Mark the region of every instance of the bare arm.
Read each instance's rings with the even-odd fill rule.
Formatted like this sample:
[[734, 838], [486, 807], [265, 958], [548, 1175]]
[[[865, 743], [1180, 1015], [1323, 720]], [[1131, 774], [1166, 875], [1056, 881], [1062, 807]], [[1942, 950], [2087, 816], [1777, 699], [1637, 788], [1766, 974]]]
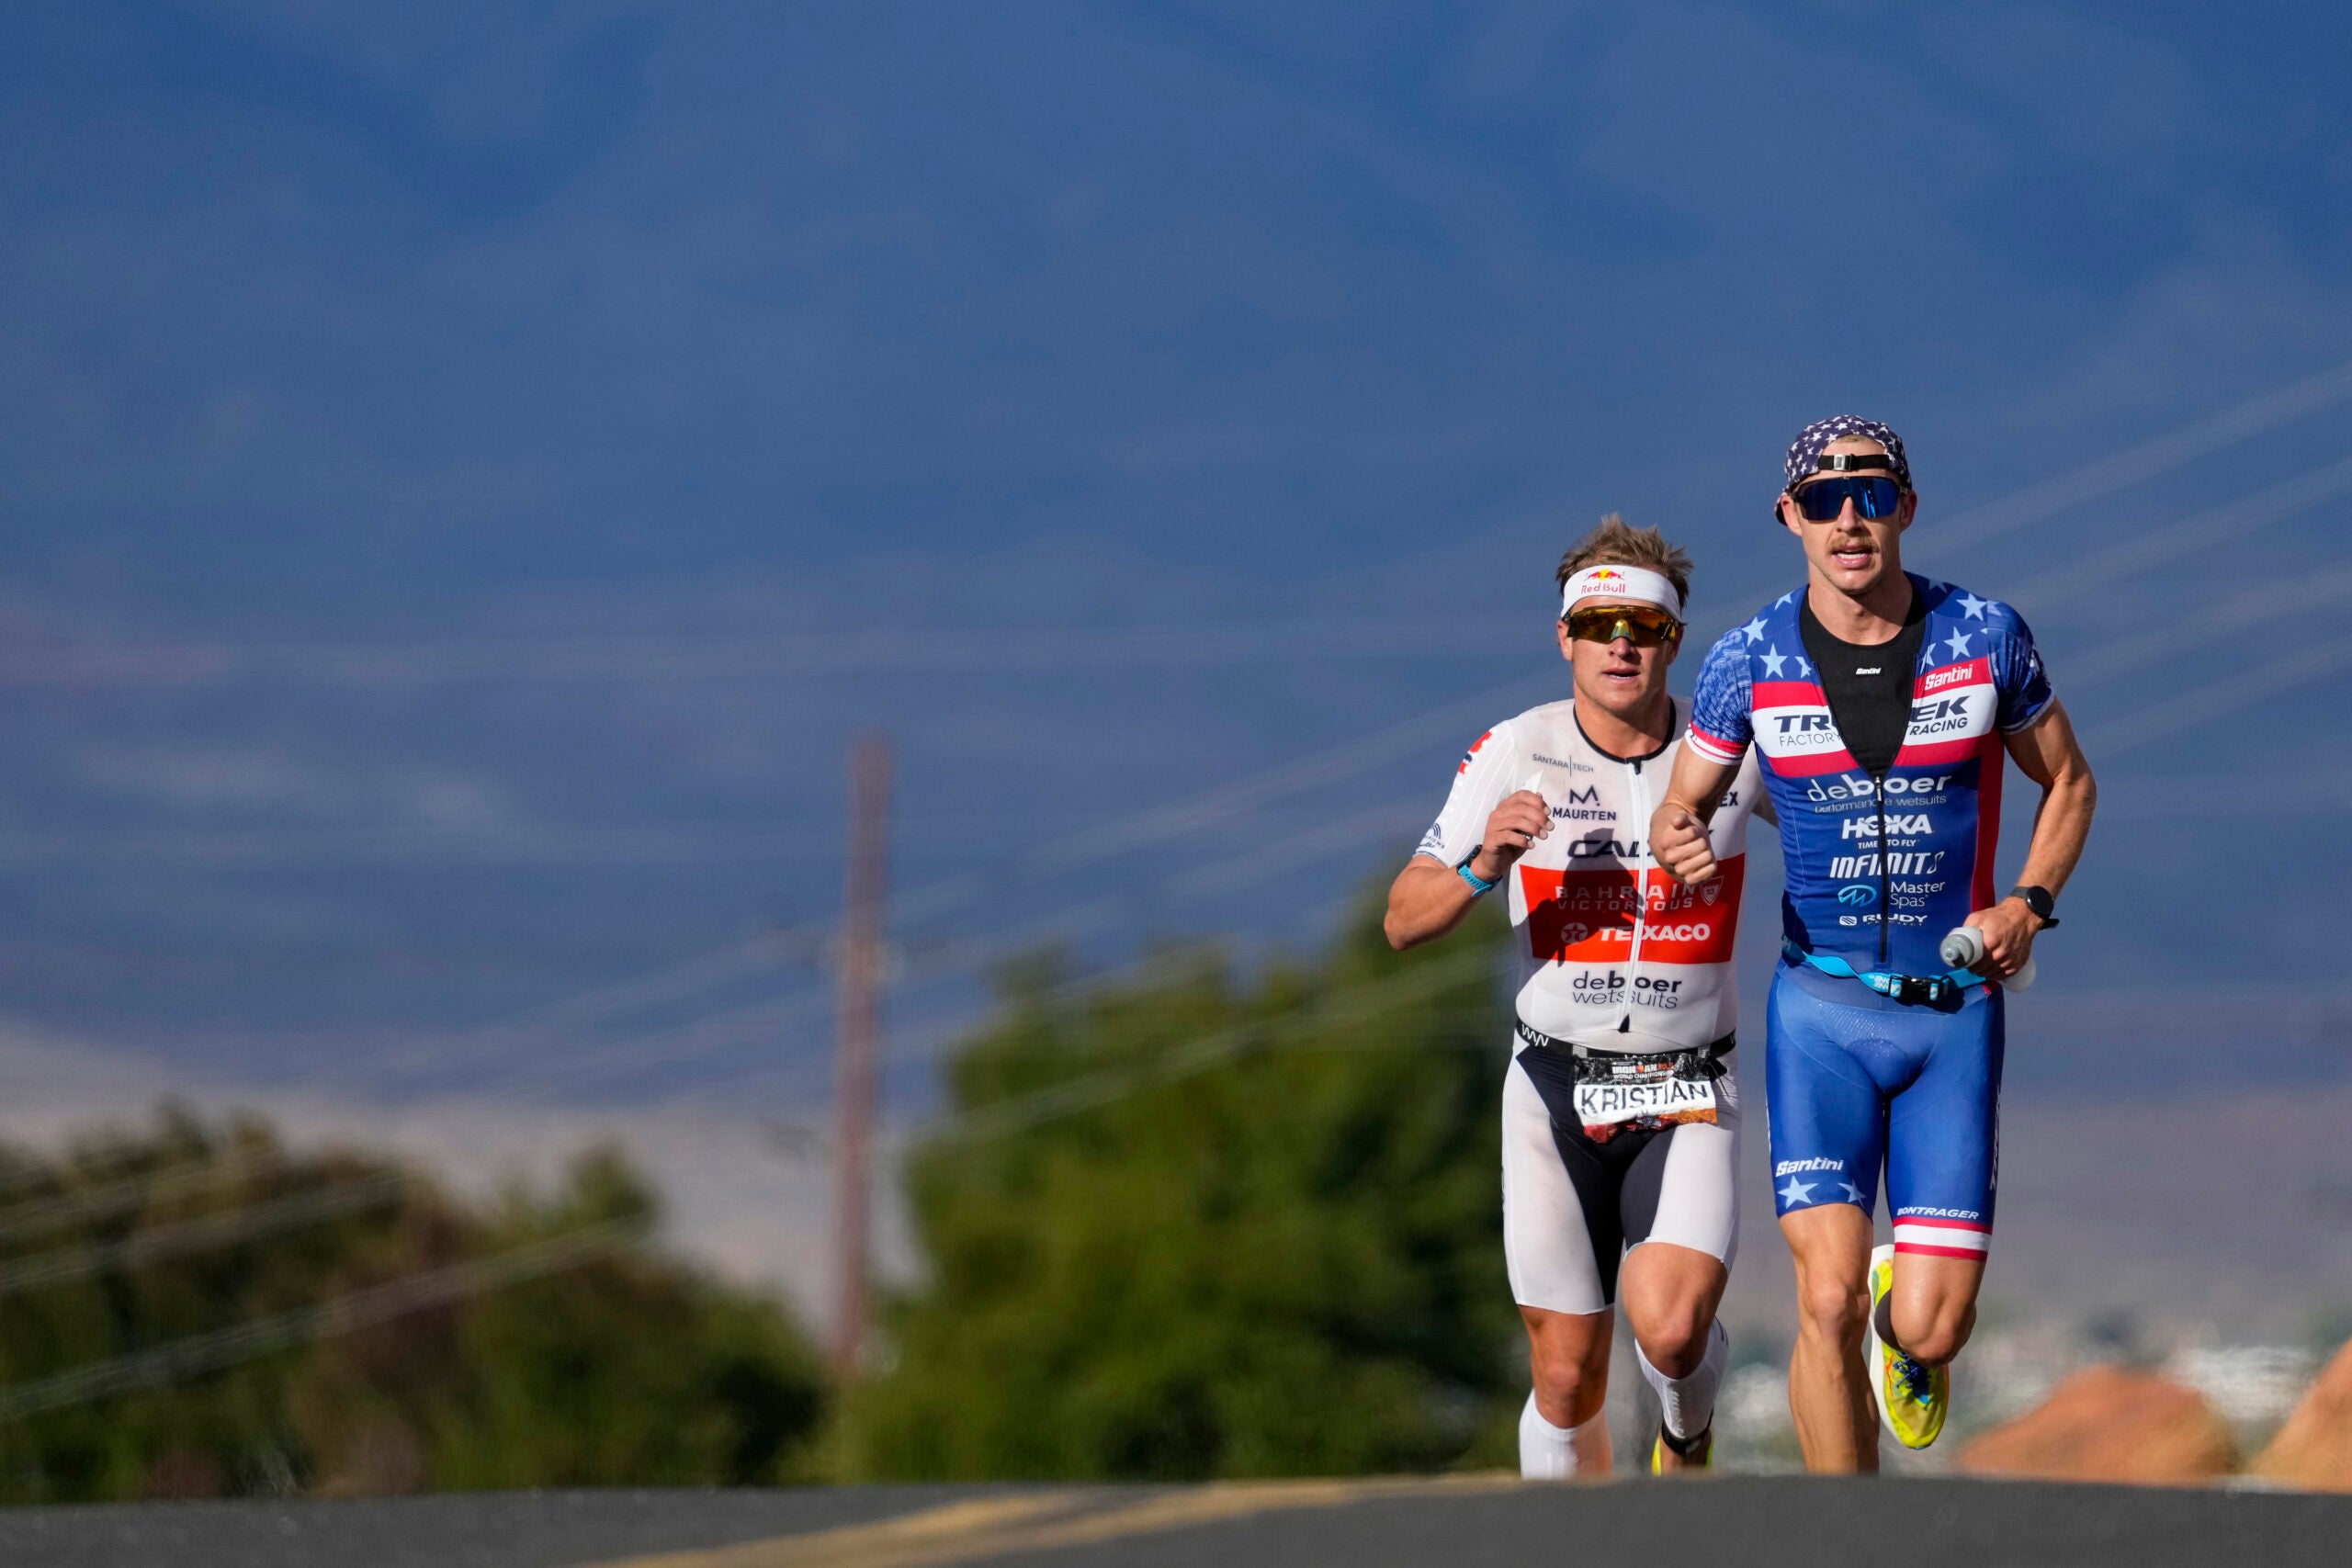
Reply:
[[[1472, 889], [1453, 868], [1426, 855], [1415, 855], [1393, 883], [1383, 929], [1393, 947], [1401, 951], [1448, 934], [1463, 922], [1476, 898]], [[1480, 846], [1468, 862], [1471, 871], [1483, 881], [1499, 883], [1535, 840], [1550, 835], [1550, 813], [1541, 795], [1524, 789], [1505, 797], [1490, 814]]]
[[1417, 855], [1404, 867], [1391, 887], [1383, 930], [1394, 948], [1401, 951], [1451, 933], [1465, 919], [1475, 901], [1473, 891], [1455, 871], [1429, 857]]
[[1713, 816], [1739, 771], [1739, 763], [1721, 764], [1700, 755], [1688, 744], [1679, 749], [1665, 795], [1649, 822], [1650, 851], [1657, 863], [1685, 885], [1696, 885], [1715, 875], [1717, 868], [1708, 830]]
[[[2096, 807], [2097, 783], [2062, 705], [2056, 701], [2029, 728], [2006, 737], [2006, 747], [2021, 772], [2041, 788], [2042, 794], [2019, 884], [2045, 887], [2054, 896], [2063, 889], [2081, 858]], [[2021, 898], [2005, 897], [1989, 909], [1973, 912], [1965, 922], [1984, 931], [1988, 955], [1978, 970], [2004, 978], [2024, 965], [2041, 923]]]

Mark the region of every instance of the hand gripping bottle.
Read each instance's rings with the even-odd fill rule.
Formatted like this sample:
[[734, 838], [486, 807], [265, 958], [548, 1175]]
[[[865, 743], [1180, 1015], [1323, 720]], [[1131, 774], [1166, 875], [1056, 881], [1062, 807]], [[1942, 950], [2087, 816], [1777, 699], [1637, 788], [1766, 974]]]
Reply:
[[[1970, 968], [1984, 959], [1986, 949], [1981, 931], [1973, 927], [1964, 925], [1954, 929], [1943, 939], [1939, 951], [1943, 962], [1951, 969]], [[2037, 976], [2037, 961], [2030, 955], [2026, 963], [2017, 973], [2001, 982], [2005, 988], [2013, 991], [2024, 991], [2031, 987]]]

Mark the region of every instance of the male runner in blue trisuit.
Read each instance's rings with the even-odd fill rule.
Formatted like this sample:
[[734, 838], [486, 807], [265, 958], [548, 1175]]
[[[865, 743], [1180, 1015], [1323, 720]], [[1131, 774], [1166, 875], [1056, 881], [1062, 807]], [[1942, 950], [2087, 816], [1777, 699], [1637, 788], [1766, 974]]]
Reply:
[[[1688, 737], [1649, 833], [1656, 860], [1688, 885], [1716, 874], [1706, 821], [1752, 742], [1778, 812], [1786, 873], [1782, 955], [1767, 1006], [1766, 1069], [1776, 1206], [1796, 1264], [1800, 1329], [1789, 1375], [1792, 1408], [1809, 1470], [1875, 1469], [1873, 1405], [1900, 1442], [1923, 1449], [1941, 1431], [1950, 1400], [1947, 1365], [1970, 1337], [1994, 1221], [2004, 995], [1997, 984], [2024, 966], [2085, 844], [2096, 800], [2094, 779], [2023, 620], [2005, 604], [1902, 571], [1899, 545], [1917, 505], [1902, 440], [1885, 424], [1842, 415], [1807, 426], [1789, 449], [1777, 517], [1804, 545], [1809, 579], [1717, 642], [1699, 675]], [[2043, 792], [2019, 886], [1996, 900], [1992, 877], [2004, 751]], [[1940, 941], [1962, 923], [1978, 928], [1986, 953], [1973, 973], [1947, 967]], [[1872, 1251], [1872, 1214], [1883, 1165], [1895, 1241]]]

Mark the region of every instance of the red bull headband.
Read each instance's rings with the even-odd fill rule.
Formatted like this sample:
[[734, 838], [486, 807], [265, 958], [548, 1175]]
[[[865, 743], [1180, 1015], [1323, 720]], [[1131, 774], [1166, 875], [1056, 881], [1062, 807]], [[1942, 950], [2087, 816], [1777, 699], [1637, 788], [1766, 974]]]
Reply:
[[1561, 614], [1564, 618], [1584, 598], [1651, 604], [1665, 610], [1678, 620], [1683, 619], [1683, 598], [1668, 579], [1660, 573], [1638, 567], [1617, 565], [1602, 565], [1587, 568], [1572, 575], [1564, 587]]

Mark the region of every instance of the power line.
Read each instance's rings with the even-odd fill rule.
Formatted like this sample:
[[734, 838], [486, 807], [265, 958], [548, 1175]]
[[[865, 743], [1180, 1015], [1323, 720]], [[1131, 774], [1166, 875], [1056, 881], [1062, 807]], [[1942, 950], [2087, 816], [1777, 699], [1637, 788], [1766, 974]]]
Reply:
[[[1502, 969], [1499, 954], [1474, 950], [1392, 978], [1356, 996], [1341, 1012], [1292, 1020], [1275, 1029], [1254, 1025], [1237, 1026], [1164, 1047], [1145, 1062], [1101, 1071], [978, 1109], [929, 1133], [926, 1139], [935, 1145], [978, 1142], [1023, 1131], [1216, 1066], [1258, 1046], [1325, 1029], [1358, 1014], [1378, 1010], [1454, 984], [1482, 965]], [[2129, 745], [2205, 716], [2202, 710], [2166, 702], [2127, 723], [2148, 733], [2133, 735]], [[2256, 677], [2274, 676], [2291, 663], [2301, 678], [2338, 665], [2352, 664], [2352, 637], [2332, 647], [2324, 660], [2306, 656], [2284, 661]], [[2222, 692], [2219, 684], [2191, 696], [2210, 697]], [[2225, 682], [2235, 700], [2239, 682]]]
[[382, 1205], [397, 1198], [409, 1182], [402, 1173], [391, 1172], [266, 1200], [139, 1231], [118, 1242], [62, 1249], [0, 1264], [0, 1296], [183, 1256], [216, 1250]]
[[926, 919], [966, 907], [995, 892], [1209, 828], [1227, 825], [1238, 814], [1258, 809], [1272, 801], [1416, 752], [1442, 739], [1465, 735], [1482, 716], [1542, 693], [1556, 692], [1565, 677], [1555, 669], [1538, 677], [1518, 679], [1468, 698], [1452, 700], [1362, 739], [1349, 741], [1236, 782], [1094, 825], [1004, 863], [993, 873], [947, 879], [911, 892], [899, 901], [910, 919]]
[[2154, 478], [2200, 457], [2352, 398], [2352, 360], [2270, 391], [2216, 414], [2187, 424], [2120, 453], [2031, 485], [1944, 520], [1939, 530], [1950, 538], [1964, 532], [1970, 545], [2011, 533]]
[[19, 648], [0, 669], [0, 686], [204, 688], [231, 684], [390, 689], [488, 682], [607, 681], [680, 682], [855, 673], [970, 673], [1111, 667], [1187, 669], [1279, 660], [1309, 663], [1406, 658], [1487, 659], [1509, 651], [1494, 636], [1457, 618], [1429, 621], [1335, 621], [1023, 628], [843, 630], [718, 637], [665, 635], [383, 645], [74, 645]]
[[66, 863], [80, 865], [296, 867], [322, 865], [576, 866], [585, 864], [632, 866], [830, 854], [836, 846], [831, 835], [814, 831], [695, 825], [582, 828], [509, 823], [492, 829], [435, 828], [409, 825], [297, 829], [275, 828], [199, 832], [0, 831], [0, 870]]
[[[1417, 822], [1428, 807], [1402, 799], [1366, 809], [1347, 820], [1292, 841], [1181, 874], [1165, 885], [1170, 901], [1236, 892], [1247, 886]], [[768, 1045], [763, 1025], [783, 1019], [760, 1010], [745, 1010], [604, 1050], [590, 1071], [596, 1077], [716, 1055], [735, 1047]], [[930, 963], [919, 983], [933, 982], [1016, 955], [1055, 934], [1090, 932], [1136, 908], [1132, 892], [1069, 910], [1013, 932], [1001, 932]], [[2163, 637], [2124, 633], [2089, 650], [2086, 681], [2107, 679], [2174, 652], [2181, 632], [2228, 625], [2241, 610], [2227, 604]], [[2270, 606], [2272, 613], [2324, 607], [2352, 592], [2352, 573], [2331, 570], [2290, 584], [2285, 603]], [[1229, 792], [1243, 802], [1274, 784], [1319, 779], [1330, 760], [1312, 758], [1303, 770], [1274, 770]], [[1215, 818], [1196, 801], [1159, 812], [1158, 820], [1205, 824]], [[2111, 724], [2091, 731], [2086, 743], [2112, 748], [2131, 733]], [[2247, 513], [2232, 520], [2206, 513], [2186, 520], [2200, 528], [2241, 525]], [[2025, 585], [2027, 595], [2047, 594], [2047, 583], [2064, 575], [2064, 569], [2037, 577]], [[826, 998], [813, 993], [787, 1010], [804, 1016], [819, 1012]], [[2135, 715], [2119, 722], [2128, 726], [2154, 720]], [[2177, 698], [2157, 705], [2167, 711], [2177, 705]], [[679, 1043], [688, 1047], [684, 1056], [672, 1054]], [[1093, 982], [1109, 984], [1121, 971]], [[2160, 719], [2174, 727], [2191, 720]]]
[[[0, 868], [56, 863], [87, 865], [176, 863], [254, 867], [340, 864], [407, 865], [655, 865], [763, 857], [830, 855], [839, 850], [838, 836], [829, 831], [773, 829], [738, 825], [611, 826], [594, 829], [524, 824], [488, 830], [413, 826], [254, 829], [189, 833], [0, 832]], [[2177, 559], [2202, 545], [2283, 522], [2352, 489], [2341, 464], [2307, 474], [2252, 499], [2198, 514], [2076, 567], [2038, 593], [2013, 598], [2013, 604], [2052, 603], [2107, 576]], [[2341, 573], [2322, 581], [2290, 580], [2263, 607], [2272, 615], [2311, 604], [2335, 604], [2352, 596], [2352, 586]], [[2089, 678], [2078, 664], [2068, 672], [2078, 682]], [[2143, 635], [2152, 639], [2177, 635], [2170, 628]]]
[[209, 1158], [145, 1175], [122, 1179], [77, 1192], [71, 1191], [28, 1201], [0, 1211], [0, 1241], [62, 1228], [72, 1224], [108, 1217], [249, 1175], [280, 1168], [288, 1157], [280, 1150], [243, 1151], [222, 1158]]
[[2337, 607], [2352, 600], [2352, 568], [2289, 574], [2256, 592], [2242, 594], [2179, 619], [2161, 615], [2148, 631], [2117, 636], [2086, 655], [2069, 656], [2064, 670], [2065, 684], [2070, 691], [2101, 682], [2162, 658], [2177, 654], [2196, 637], [2256, 625], [2272, 626], [2282, 617]]
[[[995, 1137], [1112, 1100], [1146, 1087], [1202, 1070], [1237, 1055], [1267, 1039], [1264, 1031], [1244, 1025], [1170, 1046], [1145, 1064], [1102, 1071], [1012, 1100], [988, 1106], [958, 1121], [939, 1135], [961, 1141]], [[2242, 703], [2249, 686], [2267, 693], [2352, 664], [2352, 636], [2314, 649], [2304, 649], [2248, 676], [2233, 677], [2177, 698], [2166, 699], [2093, 731], [2088, 743], [2118, 750], [2158, 738]], [[1400, 976], [1375, 1000], [1388, 1004], [1453, 982], [1460, 975], [1433, 968], [1421, 976]], [[2108, 673], [2155, 656], [2158, 651], [2131, 637], [2132, 659], [2114, 664]], [[1329, 1021], [1310, 1019], [1285, 1027], [1300, 1033], [1323, 1025]]]
[[2328, 501], [2352, 492], [2352, 456], [2303, 472], [2248, 497], [2196, 513], [2165, 525], [2139, 533], [2125, 543], [2037, 577], [2027, 593], [2008, 598], [2016, 605], [2051, 604], [2109, 587], [2117, 578], [2173, 561], [2207, 546], [2237, 541], [2252, 532], [2283, 523]]
[[[1083, 867], [1136, 848], [1232, 822], [1238, 816], [1361, 767], [1412, 753], [1446, 736], [1465, 736], [1480, 715], [1559, 686], [1560, 674], [1548, 671], [1540, 678], [1517, 680], [1472, 697], [1446, 702], [1363, 739], [1353, 739], [1234, 783], [1094, 825], [1045, 856], [1008, 860], [990, 871], [941, 879], [893, 899], [907, 923], [941, 919], [1018, 885]], [[787, 943], [806, 943], [829, 928], [813, 924], [698, 954], [639, 978], [561, 999], [500, 1023], [416, 1043], [391, 1060], [392, 1066], [414, 1071], [489, 1050], [547, 1043], [549, 1031], [659, 999], [682, 996], [752, 971], [760, 954]], [[820, 992], [797, 1005], [811, 1009], [822, 1005]], [[991, 951], [1005, 951], [1001, 935], [989, 942]]]
[[[1188, 668], [1279, 659], [1311, 661], [1505, 655], [1510, 646], [1457, 616], [1422, 622], [1395, 620], [1046, 627], [920, 628], [709, 636], [602, 636], [357, 646], [329, 643], [243, 646], [208, 643], [17, 648], [0, 669], [0, 685], [192, 687], [235, 683], [389, 688], [485, 682], [618, 680], [681, 682], [855, 672], [956, 673], [1107, 666]], [[1976, 543], [2030, 526], [2352, 398], [2352, 362], [2282, 386], [2103, 458], [1945, 518], [1941, 532]]]
[[[2213, 802], [2244, 793], [2248, 786], [2245, 773], [2235, 775], [2133, 781], [2116, 786], [2102, 784], [2098, 821], [2178, 817], [2182, 812], [2209, 809]], [[2263, 810], [2334, 810], [2342, 807], [2346, 791], [2346, 770], [2333, 763], [2281, 778], [2266, 776], [2259, 790]]]
[[[1235, 892], [1253, 883], [1419, 822], [1428, 813], [1427, 802], [1400, 799], [1379, 805], [1295, 840], [1178, 875], [1166, 885], [1165, 896], [1173, 901]], [[2175, 652], [2181, 635], [2230, 625], [2244, 610], [2228, 604], [2160, 637], [2124, 633], [2092, 649], [2083, 661], [2091, 668], [2083, 683], [2110, 678]], [[1103, 899], [1054, 918], [1046, 931], [1033, 927], [974, 944], [969, 953], [951, 958], [944, 968], [976, 969], [984, 959], [1009, 957], [1059, 930], [1092, 930], [1136, 902], [1131, 893], [1120, 898]], [[2302, 580], [2286, 588], [2287, 600], [2267, 607], [2270, 614], [2321, 608], [2352, 594], [2352, 572], [2333, 571]], [[2165, 717], [2180, 701], [2170, 699], [2092, 732], [2086, 743], [2099, 745], [2130, 733], [2116, 727], [2176, 722]], [[2040, 591], [2052, 572], [2028, 583], [2029, 592]]]
[[1244, 1024], [1196, 1037], [1156, 1052], [1145, 1061], [1093, 1073], [979, 1108], [937, 1131], [937, 1141], [958, 1144], [979, 1142], [1022, 1131], [1125, 1097], [1134, 1092], [1201, 1072], [1252, 1049], [1336, 1026], [1454, 985], [1484, 972], [1499, 972], [1510, 964], [1509, 950], [1475, 947], [1422, 964], [1351, 995], [1342, 1006], [1320, 1010], [1274, 1025]]
[[593, 1226], [513, 1248], [487, 1258], [402, 1276], [381, 1285], [211, 1333], [202, 1334], [0, 1389], [0, 1420], [10, 1420], [114, 1394], [164, 1387], [266, 1355], [272, 1351], [341, 1335], [590, 1263], [628, 1245], [631, 1227], [623, 1222]]
[[818, 989], [778, 999], [769, 999], [696, 1017], [673, 1026], [597, 1043], [583, 1050], [548, 1049], [532, 1057], [505, 1056], [470, 1080], [469, 1097], [478, 1097], [481, 1089], [541, 1078], [560, 1077], [567, 1087], [605, 1082], [648, 1065], [682, 1063], [718, 1055], [740, 1046], [754, 1045], [773, 1050], [780, 1030], [827, 1012], [831, 1004], [827, 992]]
[[2235, 671], [2222, 678], [2098, 727], [2086, 737], [2084, 744], [2112, 753], [2126, 750], [2237, 709], [2275, 697], [2300, 684], [2352, 665], [2352, 635], [2298, 650], [2251, 671]]
[[823, 928], [813, 925], [763, 933], [696, 953], [622, 982], [591, 988], [539, 1006], [500, 1021], [417, 1042], [371, 1065], [379, 1072], [387, 1068], [401, 1076], [421, 1076], [456, 1057], [479, 1056], [501, 1050], [548, 1044], [564, 1032], [608, 1016], [688, 997], [770, 968], [821, 938]]
[[[1441, 989], [1468, 976], [1482, 964], [1504, 970], [1507, 956], [1475, 950], [1395, 977], [1357, 996], [1342, 1011], [1289, 1021], [1279, 1026], [1240, 1025], [1164, 1046], [1147, 1061], [1101, 1071], [987, 1106], [911, 1135], [914, 1141], [944, 1145], [980, 1142], [1021, 1132], [1210, 1068], [1261, 1046], [1277, 1044]], [[2340, 776], [2332, 773], [2307, 781], [2312, 802], [2333, 805], [2341, 794]], [[2191, 722], [2170, 714], [2171, 704], [2160, 704], [2145, 716], [2150, 724]], [[2352, 663], [2352, 637], [2334, 650], [2338, 662]], [[1330, 1049], [1363, 1049], [1353, 1044]]]

